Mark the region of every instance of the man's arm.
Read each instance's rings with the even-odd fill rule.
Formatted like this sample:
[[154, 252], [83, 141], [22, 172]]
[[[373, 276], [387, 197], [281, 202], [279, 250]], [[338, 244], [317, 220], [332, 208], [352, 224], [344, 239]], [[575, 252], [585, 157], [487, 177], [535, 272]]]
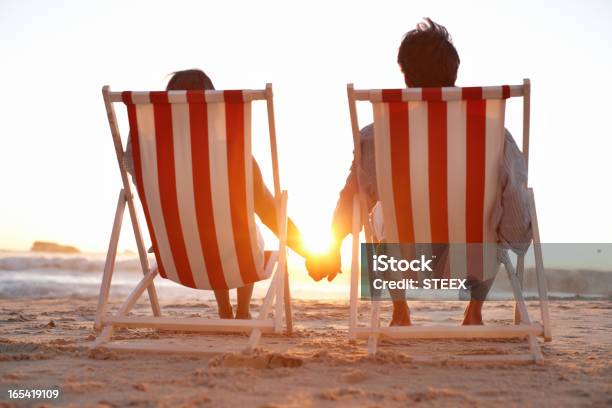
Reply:
[[332, 220], [332, 225], [333, 243], [339, 247], [344, 238], [352, 231], [352, 221], [353, 201], [355, 194], [358, 194], [358, 184], [354, 160], [349, 173], [349, 174], [341, 191], [335, 208]]
[[[361, 168], [358, 168], [354, 159], [344, 186], [340, 192], [332, 220], [332, 244], [327, 254], [307, 259], [306, 266], [312, 279], [319, 280], [326, 276], [330, 282], [341, 270], [341, 259], [340, 250], [342, 242], [352, 230], [353, 202], [355, 195], [361, 191], [365, 197], [367, 214], [369, 213], [375, 204], [377, 199], [375, 182], [376, 178], [375, 172], [373, 128], [370, 124], [361, 130], [361, 145], [362, 159]], [[366, 220], [362, 220], [362, 213], [359, 213], [361, 226]]]
[[[362, 158], [361, 168], [358, 168], [354, 158], [350, 170], [344, 186], [340, 192], [332, 220], [332, 232], [334, 241], [339, 246], [346, 236], [351, 233], [352, 229], [353, 203], [354, 196], [360, 192], [359, 186], [365, 198], [366, 214], [369, 214], [377, 201], [374, 147], [373, 130], [373, 126], [370, 125], [363, 128], [360, 133]], [[367, 221], [362, 219], [362, 213], [359, 213], [360, 225]]]
[[340, 248], [345, 237], [351, 232], [352, 226], [353, 196], [358, 193], [358, 185], [354, 159], [350, 171], [344, 186], [341, 191], [334, 211], [332, 223], [332, 239], [331, 246], [325, 254], [316, 254], [306, 259], [306, 268], [309, 274], [316, 282], [326, 277], [330, 281], [334, 279], [337, 274], [341, 272], [341, 261]]

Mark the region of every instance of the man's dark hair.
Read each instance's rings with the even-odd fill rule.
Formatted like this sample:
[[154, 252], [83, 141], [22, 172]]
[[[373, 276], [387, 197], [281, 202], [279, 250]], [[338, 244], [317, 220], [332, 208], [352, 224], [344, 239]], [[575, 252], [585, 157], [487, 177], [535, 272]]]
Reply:
[[460, 60], [447, 29], [426, 17], [425, 22], [419, 23], [415, 29], [406, 33], [399, 48], [398, 57], [398, 62], [404, 75], [407, 86], [422, 87], [431, 87], [454, 86], [456, 79]]
[[209, 77], [201, 70], [197, 69], [189, 69], [187, 70], [177, 71], [173, 73], [166, 87], [167, 90], [213, 90], [215, 89], [213, 84]]

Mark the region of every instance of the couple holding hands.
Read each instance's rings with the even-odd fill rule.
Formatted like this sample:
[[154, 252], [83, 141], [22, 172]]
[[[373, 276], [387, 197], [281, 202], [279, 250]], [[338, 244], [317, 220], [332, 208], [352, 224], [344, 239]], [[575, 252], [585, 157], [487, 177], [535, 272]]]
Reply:
[[[343, 240], [351, 232], [353, 197], [360, 192], [366, 199], [367, 212], [378, 225], [373, 226], [375, 231], [384, 231], [384, 223], [379, 207], [376, 180], [373, 125], [368, 125], [361, 130], [361, 169], [353, 162], [349, 175], [339, 195], [330, 230], [332, 237], [332, 245], [326, 254], [314, 256], [305, 250], [299, 230], [290, 218], [287, 227], [287, 246], [306, 259], [306, 267], [310, 276], [317, 281], [327, 278], [331, 282], [341, 270], [340, 248]], [[447, 87], [455, 85], [460, 59], [447, 31], [443, 26], [427, 19], [405, 35], [400, 45], [397, 59], [407, 87]], [[506, 130], [503, 159], [499, 183], [502, 192], [500, 209], [494, 216], [497, 221], [497, 240], [505, 256], [506, 247], [519, 254], [524, 253], [528, 248], [531, 238], [531, 222], [528, 210], [527, 171], [523, 156], [510, 133]], [[253, 181], [255, 212], [265, 226], [278, 235], [275, 199], [266, 186], [257, 163], [253, 158]], [[221, 318], [250, 319], [249, 309], [253, 288], [252, 284], [237, 288], [237, 308], [234, 314], [231, 304], [228, 290], [214, 290]], [[208, 76], [199, 69], [174, 72], [167, 85], [166, 90], [213, 90], [214, 86]], [[472, 299], [465, 310], [464, 325], [482, 324], [482, 306], [494, 279], [471, 284]], [[393, 299], [393, 313], [391, 325], [405, 326], [411, 324], [410, 313], [406, 299]], [[128, 141], [126, 156], [126, 169], [134, 175], [130, 141]], [[380, 233], [378, 239], [384, 240]]]

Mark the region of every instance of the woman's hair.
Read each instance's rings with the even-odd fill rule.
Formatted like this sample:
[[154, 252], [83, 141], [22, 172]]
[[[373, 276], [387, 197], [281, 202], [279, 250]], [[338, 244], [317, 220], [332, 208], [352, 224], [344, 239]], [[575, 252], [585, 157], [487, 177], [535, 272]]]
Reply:
[[215, 89], [213, 84], [209, 77], [201, 70], [197, 69], [191, 69], [187, 70], [177, 71], [171, 74], [172, 75], [166, 87], [166, 90], [213, 90]]
[[419, 23], [415, 29], [406, 33], [399, 48], [398, 61], [405, 78], [406, 85], [418, 87], [433, 87], [454, 86], [456, 79], [460, 60], [447, 29], [426, 17], [425, 22]]

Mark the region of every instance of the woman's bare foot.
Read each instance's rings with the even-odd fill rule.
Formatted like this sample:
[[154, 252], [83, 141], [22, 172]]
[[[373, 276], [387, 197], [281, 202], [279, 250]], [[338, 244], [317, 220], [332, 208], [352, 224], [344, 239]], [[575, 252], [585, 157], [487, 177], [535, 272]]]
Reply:
[[250, 303], [252, 295], [254, 284], [250, 284], [242, 287], [237, 288], [237, 300], [236, 319], [251, 319], [250, 310]]
[[400, 301], [398, 302], [393, 302], [393, 312], [392, 319], [389, 326], [411, 326], [410, 312], [408, 307], [405, 301]]
[[233, 311], [230, 306], [230, 308], [229, 310], [225, 308], [219, 308], [218, 314], [220, 319], [232, 319], [234, 318]]
[[247, 310], [248, 311], [243, 311], [237, 310], [236, 314], [235, 319], [243, 319], [248, 320], [252, 319], [250, 312]]
[[229, 295], [229, 290], [215, 290], [214, 292], [215, 298], [217, 302], [218, 308], [218, 314], [220, 319], [233, 319], [233, 310], [230, 302]]

